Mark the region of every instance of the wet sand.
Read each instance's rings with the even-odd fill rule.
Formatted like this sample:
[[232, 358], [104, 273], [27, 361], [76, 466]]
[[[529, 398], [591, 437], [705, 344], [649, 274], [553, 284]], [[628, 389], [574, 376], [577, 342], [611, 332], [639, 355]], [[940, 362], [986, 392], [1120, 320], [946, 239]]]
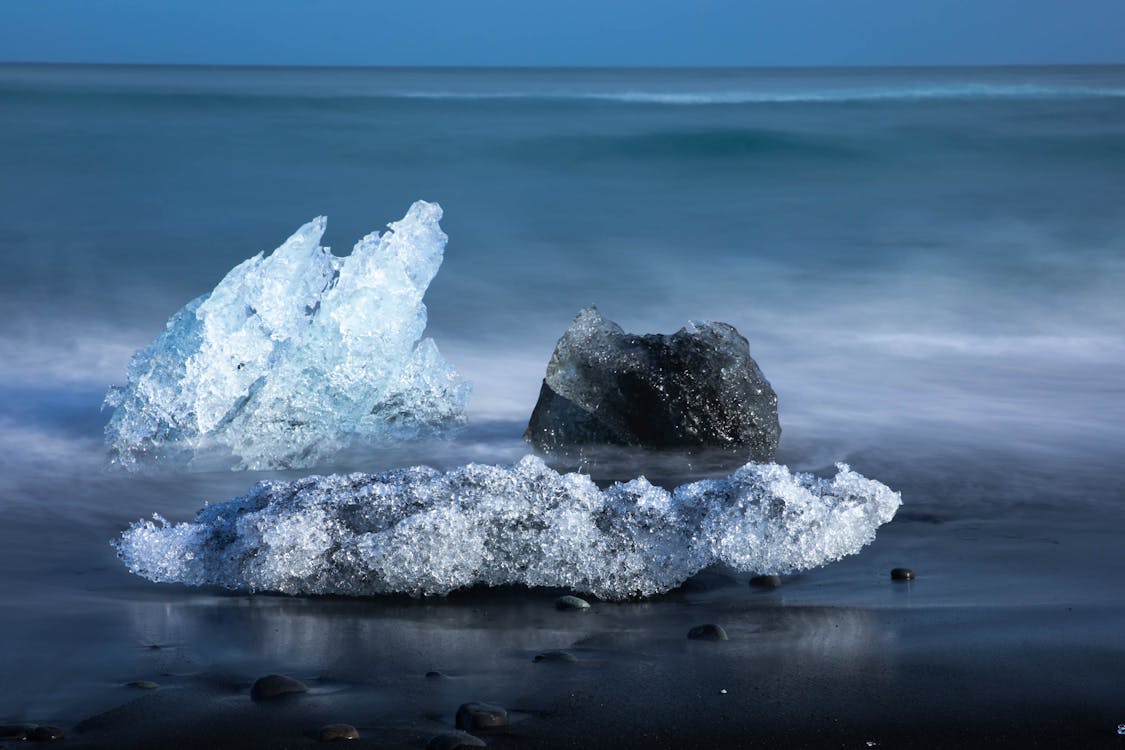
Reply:
[[[925, 606], [927, 580], [882, 583], [900, 606], [845, 607], [790, 604], [791, 592], [817, 585], [813, 575], [786, 580], [779, 590], [752, 590], [744, 577], [707, 571], [682, 590], [646, 603], [594, 603], [589, 611], [556, 611], [554, 591], [500, 590], [463, 592], [443, 601], [298, 599], [186, 593], [166, 623], [185, 640], [139, 646], [151, 668], [127, 676], [160, 684], [157, 690], [106, 684], [94, 698], [108, 707], [85, 717], [58, 717], [68, 733], [67, 746], [98, 748], [284, 748], [316, 746], [320, 726], [344, 722], [359, 728], [355, 747], [424, 748], [431, 737], [454, 729], [454, 716], [461, 703], [481, 700], [508, 708], [511, 722], [506, 728], [475, 732], [492, 748], [660, 747], [1119, 747], [1123, 705], [1120, 606]], [[309, 692], [258, 703], [250, 699], [251, 682], [269, 672], [283, 672], [306, 682]], [[729, 641], [688, 641], [687, 630], [708, 621], [725, 628]], [[575, 662], [533, 661], [550, 649], [573, 654]]]
[[[853, 456], [853, 466], [903, 491], [904, 507], [864, 551], [818, 570], [784, 578], [780, 588], [752, 587], [749, 573], [709, 570], [670, 594], [635, 603], [592, 602], [587, 611], [558, 611], [558, 590], [477, 589], [432, 599], [287, 597], [153, 584], [127, 573], [107, 543], [131, 520], [155, 510], [174, 519], [192, 516], [199, 503], [184, 497], [224, 499], [246, 488], [248, 477], [229, 473], [158, 478], [91, 474], [84, 484], [63, 476], [58, 492], [39, 489], [24, 502], [13, 484], [0, 549], [5, 594], [0, 601], [0, 724], [38, 723], [64, 728], [63, 746], [91, 748], [283, 748], [320, 746], [316, 733], [325, 724], [348, 723], [360, 730], [354, 747], [424, 748], [433, 736], [452, 730], [459, 705], [479, 700], [508, 708], [511, 725], [477, 734], [495, 748], [787, 748], [1124, 747], [1116, 726], [1125, 722], [1125, 572], [1115, 470], [1109, 462], [1019, 465], [998, 459], [933, 454], [927, 461], [907, 462], [877, 455]], [[258, 677], [283, 673], [307, 683], [308, 692], [269, 702], [252, 702], [249, 688]], [[689, 641], [688, 630], [710, 622], [724, 628], [728, 641]], [[913, 582], [891, 581], [890, 570], [905, 565], [916, 571]], [[568, 652], [575, 661], [534, 660], [548, 650]], [[135, 681], [154, 681], [156, 690], [128, 686]], [[50, 476], [35, 485], [52, 489]]]

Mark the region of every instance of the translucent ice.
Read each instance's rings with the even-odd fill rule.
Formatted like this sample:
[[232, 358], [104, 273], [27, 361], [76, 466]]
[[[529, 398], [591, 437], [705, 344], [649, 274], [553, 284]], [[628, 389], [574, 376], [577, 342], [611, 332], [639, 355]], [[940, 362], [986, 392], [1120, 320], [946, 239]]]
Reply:
[[350, 256], [339, 259], [319, 244], [327, 222], [322, 216], [306, 224], [268, 257], [259, 254], [232, 269], [213, 291], [191, 302], [173, 316], [153, 343], [133, 356], [126, 385], [110, 389], [105, 401], [116, 408], [105, 430], [112, 460], [130, 467], [144, 456], [189, 458], [198, 450], [216, 445], [240, 458], [244, 468], [308, 466], [357, 438], [406, 437], [461, 421], [471, 387], [440, 355], [432, 339], [421, 339], [427, 321], [423, 295], [440, 266], [447, 238], [438, 225], [443, 211], [437, 204], [419, 201], [384, 234], [372, 233], [358, 242]]
[[114, 545], [129, 570], [154, 581], [307, 594], [367, 595], [394, 592], [438, 595], [475, 584], [561, 587], [614, 600], [669, 591], [706, 566], [722, 562], [742, 571], [779, 573], [819, 566], [855, 552], [874, 539], [877, 527], [891, 520], [902, 501], [898, 493], [841, 465], [834, 479], [822, 479], [774, 464], [747, 464], [725, 479], [697, 481], [669, 492], [641, 478], [601, 490], [586, 475], [557, 473], [530, 455], [511, 468], [472, 464], [444, 473], [428, 468], [409, 468], [372, 475], [359, 474], [312, 477], [292, 482], [262, 482], [244, 497], [203, 509], [192, 523], [168, 524], [162, 519], [135, 522]]
[[757, 461], [771, 461], [781, 438], [776, 394], [750, 354], [748, 341], [731, 325], [717, 322], [693, 323], [671, 335], [630, 335], [591, 306], [581, 311], [555, 347], [524, 437], [542, 450], [565, 453], [577, 447], [602, 444], [670, 448], [717, 447]]

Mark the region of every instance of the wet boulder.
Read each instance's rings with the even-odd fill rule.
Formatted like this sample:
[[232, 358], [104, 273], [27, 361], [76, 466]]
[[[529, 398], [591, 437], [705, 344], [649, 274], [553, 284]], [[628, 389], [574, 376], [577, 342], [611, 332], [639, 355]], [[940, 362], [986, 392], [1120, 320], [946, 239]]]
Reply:
[[693, 323], [673, 334], [630, 335], [591, 306], [581, 311], [555, 348], [524, 438], [543, 451], [562, 452], [583, 446], [614, 445], [678, 449], [721, 448], [739, 452], [756, 461], [771, 461], [780, 439], [776, 394], [751, 356], [748, 342], [733, 326], [717, 322]]

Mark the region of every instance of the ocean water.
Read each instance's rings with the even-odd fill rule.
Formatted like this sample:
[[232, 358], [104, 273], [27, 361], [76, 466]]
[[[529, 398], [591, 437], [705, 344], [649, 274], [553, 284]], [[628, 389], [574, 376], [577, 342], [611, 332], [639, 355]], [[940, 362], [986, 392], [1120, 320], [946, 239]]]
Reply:
[[[122, 383], [129, 356], [160, 332], [168, 316], [252, 254], [273, 249], [305, 221], [327, 214], [326, 241], [344, 255], [358, 238], [402, 216], [417, 198], [441, 203], [449, 240], [444, 263], [426, 297], [430, 334], [447, 360], [475, 384], [467, 428], [451, 438], [343, 453], [315, 471], [378, 470], [421, 463], [445, 469], [470, 461], [512, 463], [531, 450], [520, 438], [554, 344], [580, 308], [592, 303], [628, 331], [669, 333], [691, 320], [720, 320], [738, 327], [780, 399], [781, 463], [823, 473], [838, 460], [903, 492], [903, 508], [867, 551], [786, 585], [787, 604], [875, 609], [914, 607], [1080, 608], [1084, 615], [1055, 634], [1063, 646], [1119, 632], [1125, 577], [1120, 531], [1125, 511], [1125, 134], [1125, 67], [773, 70], [422, 70], [194, 68], [0, 65], [0, 548], [0, 721], [74, 720], [115, 700], [110, 687], [153, 667], [149, 647], [175, 640], [197, 666], [276, 661], [302, 627], [322, 630], [311, 653], [331, 661], [331, 612], [312, 617], [299, 606], [148, 583], [127, 573], [108, 543], [133, 521], [157, 511], [171, 520], [190, 519], [203, 504], [242, 495], [255, 481], [296, 473], [173, 470], [128, 475], [106, 469], [101, 402], [108, 385]], [[668, 484], [720, 472], [704, 463], [632, 453], [599, 463], [600, 481], [648, 475]], [[213, 649], [219, 620], [235, 626], [251, 609], [261, 636]], [[886, 570], [901, 563], [920, 571], [909, 599], [885, 586]], [[1020, 632], [1016, 616], [988, 631], [998, 638]], [[464, 625], [457, 598], [444, 612], [454, 631]], [[1109, 664], [1125, 666], [1120, 641], [1104, 653]]]

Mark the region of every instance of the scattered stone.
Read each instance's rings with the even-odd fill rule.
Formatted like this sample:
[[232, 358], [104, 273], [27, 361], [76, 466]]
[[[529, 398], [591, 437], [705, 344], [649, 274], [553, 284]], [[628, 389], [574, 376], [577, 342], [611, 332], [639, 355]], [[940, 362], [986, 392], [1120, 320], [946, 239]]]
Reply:
[[782, 585], [782, 581], [779, 575], [758, 575], [750, 578], [750, 585], [754, 587], [765, 588], [777, 588]]
[[35, 725], [0, 725], [0, 741], [23, 741], [27, 740], [30, 733], [35, 729]]
[[427, 750], [456, 750], [459, 748], [472, 748], [487, 747], [487, 744], [481, 739], [462, 731], [443, 733], [432, 738], [427, 745]]
[[449, 676], [444, 673], [440, 671], [433, 670], [426, 673], [425, 677], [430, 680], [444, 680], [449, 679]]
[[533, 658], [533, 662], [538, 663], [574, 663], [578, 661], [574, 655], [564, 651], [548, 651], [537, 655]]
[[65, 735], [64, 731], [59, 727], [40, 725], [31, 730], [28, 734], [28, 739], [35, 742], [40, 742], [60, 740], [64, 739]]
[[135, 681], [127, 683], [127, 687], [149, 690], [154, 690], [159, 688], [159, 684], [152, 681], [145, 681]]
[[691, 628], [687, 635], [688, 639], [710, 641], [725, 641], [730, 639], [724, 629], [720, 626], [715, 624], [704, 624]]
[[455, 723], [456, 728], [460, 730], [487, 729], [509, 725], [507, 710], [497, 705], [477, 702], [469, 702], [461, 705], [457, 711]]
[[252, 701], [260, 701], [274, 699], [289, 694], [306, 692], [308, 688], [305, 684], [293, 678], [284, 675], [272, 674], [258, 679], [251, 688], [250, 694]]
[[541, 450], [552, 451], [586, 445], [615, 445], [673, 448], [721, 447], [745, 453], [755, 461], [772, 461], [780, 438], [776, 394], [751, 356], [747, 340], [731, 325], [716, 322], [694, 323], [671, 335], [628, 335], [619, 325], [604, 319], [592, 305], [581, 311], [554, 349], [539, 396], [524, 437]]
[[915, 574], [913, 570], [908, 568], [893, 568], [890, 574], [892, 580], [899, 581], [909, 581], [914, 580]]
[[360, 737], [358, 730], [354, 726], [347, 724], [340, 723], [338, 724], [329, 724], [322, 727], [319, 731], [319, 741], [324, 742], [328, 742], [342, 740], [354, 740]]
[[588, 610], [590, 606], [589, 602], [579, 597], [571, 595], [566, 595], [555, 600], [555, 608], [561, 611], [573, 611]]

